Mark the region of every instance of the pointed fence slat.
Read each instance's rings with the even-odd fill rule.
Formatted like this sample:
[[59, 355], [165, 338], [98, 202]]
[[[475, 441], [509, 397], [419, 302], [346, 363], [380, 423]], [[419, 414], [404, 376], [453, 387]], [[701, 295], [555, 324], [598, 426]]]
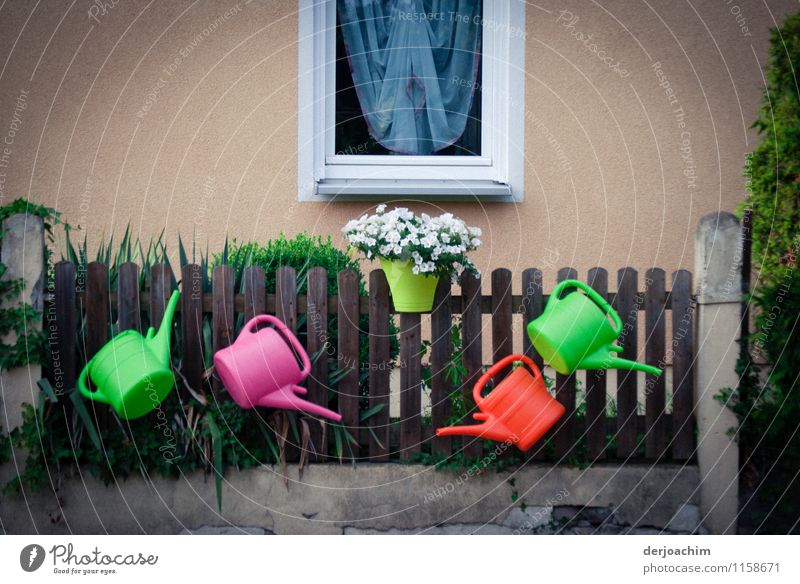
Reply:
[[[453, 388], [448, 372], [453, 350], [451, 337], [452, 317], [449, 302], [451, 290], [451, 284], [449, 278], [441, 278], [437, 288], [433, 311], [431, 315], [431, 397], [432, 407], [431, 416], [433, 429], [445, 426], [450, 415], [451, 409], [450, 399]], [[452, 441], [450, 437], [442, 437], [433, 440], [432, 449], [433, 453], [447, 456], [451, 454]]]
[[[219, 265], [214, 268], [212, 275], [212, 337], [213, 349], [215, 353], [221, 349], [228, 347], [234, 341], [234, 325], [235, 321], [234, 306], [234, 276], [232, 268], [226, 265]], [[222, 383], [215, 374], [212, 386], [216, 400], [221, 398]]]
[[[588, 457], [592, 460], [605, 458], [606, 438], [606, 419], [605, 415], [607, 387], [607, 375], [605, 370], [586, 371], [586, 436]], [[599, 293], [602, 297], [606, 298], [608, 291], [608, 272], [602, 268], [594, 268], [589, 270], [587, 283]]]
[[[556, 460], [562, 460], [570, 454], [574, 446], [576, 433], [575, 428], [576, 382], [575, 373], [568, 375], [556, 374], [556, 398], [564, 407], [566, 411], [561, 419], [556, 425], [553, 439]], [[561, 282], [565, 280], [577, 278], [577, 270], [568, 267], [558, 270], [558, 281]]]
[[156, 264], [151, 267], [150, 300], [150, 325], [158, 330], [162, 322], [166, 307], [173, 290], [173, 283], [172, 270], [168, 264]]
[[[542, 372], [544, 369], [544, 363], [542, 358], [535, 349], [527, 330], [528, 324], [540, 316], [543, 310], [543, 292], [542, 271], [536, 268], [528, 268], [522, 272], [522, 286], [521, 309], [523, 319], [522, 334], [522, 345], [524, 354], [531, 358]], [[540, 461], [546, 459], [545, 443], [552, 432], [548, 432], [543, 439], [524, 455], [525, 459]]]
[[54, 285], [55, 303], [55, 321], [48, 324], [56, 327], [56, 341], [58, 367], [54, 367], [53, 389], [67, 412], [71, 410], [70, 400], [61, 398], [75, 387], [77, 374], [76, 330], [76, 271], [73, 263], [60, 260], [55, 266], [55, 281]]
[[534, 268], [528, 268], [522, 272], [522, 290], [521, 311], [523, 316], [522, 339], [522, 345], [524, 354], [531, 358], [541, 370], [543, 367], [543, 361], [540, 355], [536, 351], [527, 332], [527, 327], [530, 322], [535, 319], [542, 313], [543, 305], [543, 297], [542, 274], [541, 270]]
[[120, 332], [127, 330], [132, 330], [141, 331], [140, 301], [139, 294], [139, 267], [135, 263], [130, 262], [122, 264], [119, 268], [118, 279], [118, 327]]
[[421, 422], [421, 318], [419, 313], [400, 313], [400, 320], [400, 456], [402, 460], [411, 460], [420, 450], [422, 437]]
[[297, 328], [297, 304], [296, 281], [296, 272], [294, 268], [290, 267], [279, 267], [276, 271], [276, 307], [275, 314], [292, 332], [296, 332]]
[[[462, 362], [466, 372], [466, 377], [463, 381], [462, 394], [466, 404], [471, 404], [467, 409], [467, 414], [461, 423], [466, 424], [476, 423], [471, 415], [478, 410], [473, 403], [472, 389], [483, 371], [482, 364], [482, 321], [481, 298], [481, 280], [469, 272], [461, 276], [461, 286], [464, 303], [462, 315]], [[463, 436], [463, 455], [469, 458], [482, 456], [482, 440], [467, 436]]]
[[[637, 372], [631, 371], [617, 370], [617, 420], [616, 453], [618, 458], [627, 458], [633, 456], [637, 447], [637, 436], [636, 419], [638, 411], [637, 380]], [[623, 323], [623, 330], [618, 340], [618, 344], [624, 349], [619, 355], [626, 359], [636, 360], [638, 355], [638, 310], [637, 297], [638, 275], [635, 269], [629, 268], [621, 268], [618, 273], [618, 290], [615, 300], [615, 307]]]
[[[276, 283], [275, 316], [285, 324], [293, 334], [297, 331], [297, 313], [296, 272], [293, 267], [279, 267], [276, 271]], [[302, 438], [298, 439], [294, 432], [290, 432], [286, 444], [286, 461], [294, 462], [300, 459], [302, 446]], [[299, 417], [299, 414], [292, 414]]]
[[390, 327], [390, 305], [388, 283], [383, 270], [377, 269], [370, 272], [369, 287], [369, 395], [369, 409], [383, 406], [366, 421], [371, 429], [369, 440], [369, 456], [371, 461], [384, 461], [389, 459], [390, 419], [389, 413], [390, 401]]
[[[359, 311], [359, 281], [358, 274], [353, 270], [348, 269], [338, 273], [338, 306], [337, 323], [338, 345], [338, 368], [350, 371], [340, 379], [337, 387], [339, 398], [338, 412], [342, 415], [342, 423], [350, 434], [357, 439], [359, 435]], [[353, 456], [357, 457], [359, 453], [358, 446], [352, 445]]]
[[[645, 295], [645, 357], [647, 363], [665, 370], [665, 318], [664, 309], [665, 287], [665, 272], [659, 268], [652, 268], [646, 272], [647, 285]], [[647, 431], [645, 441], [646, 457], [651, 458], [659, 458], [665, 454], [666, 446], [666, 425], [665, 421], [666, 387], [665, 381], [666, 370], [660, 376], [647, 374], [645, 385], [645, 411]]]
[[[86, 332], [85, 343], [86, 361], [90, 360], [109, 340], [110, 304], [108, 268], [100, 262], [90, 262], [87, 266], [87, 277], [85, 306], [86, 320]], [[106, 431], [111, 420], [108, 408], [104, 406], [95, 408], [95, 402], [91, 402], [98, 428], [102, 432]]]
[[[334, 352], [328, 334], [328, 274], [326, 269], [322, 267], [315, 267], [308, 270], [306, 319], [307, 335], [307, 348], [312, 362], [311, 373], [307, 381], [308, 393], [307, 400], [324, 406], [328, 406], [328, 356]], [[311, 439], [315, 448], [318, 460], [323, 460], [327, 452], [327, 432], [323, 432], [322, 422], [310, 424]]]
[[693, 399], [693, 374], [692, 370], [693, 354], [693, 308], [691, 302], [692, 281], [690, 271], [678, 270], [673, 275], [671, 292], [672, 308], [672, 377], [673, 381], [672, 410], [672, 457], [677, 460], [686, 460], [691, 458], [694, 450]]
[[[201, 266], [196, 264], [190, 264], [182, 267], [181, 272], [181, 291], [180, 306], [181, 312], [182, 350], [181, 373], [185, 381], [196, 394], [203, 394], [203, 379], [204, 369], [203, 354], [203, 300], [204, 294], [203, 285], [204, 275], [201, 270]], [[178, 383], [178, 388], [182, 388], [182, 384]]]
[[[513, 353], [513, 336], [512, 321], [513, 317], [512, 302], [512, 274], [510, 270], [503, 268], [498, 268], [492, 271], [491, 279], [492, 291], [492, 351], [493, 355], [492, 362], [495, 363]], [[507, 369], [495, 376], [494, 381], [495, 386], [502, 381], [510, 369]]]
[[86, 354], [87, 360], [92, 358], [109, 340], [109, 329], [110, 313], [108, 268], [100, 262], [92, 262], [87, 265], [87, 276], [86, 299], [85, 305], [86, 313]]
[[266, 291], [265, 270], [258, 266], [252, 266], [245, 269], [243, 273], [244, 318], [245, 324], [256, 316], [266, 313]]

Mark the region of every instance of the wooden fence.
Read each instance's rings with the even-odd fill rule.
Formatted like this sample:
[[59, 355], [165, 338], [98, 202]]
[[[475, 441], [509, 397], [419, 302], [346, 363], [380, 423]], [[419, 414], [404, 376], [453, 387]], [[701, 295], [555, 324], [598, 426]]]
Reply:
[[[330, 405], [343, 415], [343, 424], [359, 440], [353, 454], [365, 461], [410, 460], [418, 453], [482, 455], [482, 442], [471, 438], [435, 438], [432, 430], [450, 419], [453, 387], [444, 367], [454, 357], [450, 331], [456, 314], [461, 316], [462, 361], [467, 378], [461, 389], [466, 397], [484, 367], [484, 344], [489, 345], [493, 362], [512, 352], [514, 335], [526, 353], [541, 365], [523, 326], [540, 314], [548, 296], [543, 293], [541, 271], [533, 268], [522, 271], [522, 294], [512, 294], [512, 271], [500, 267], [480, 280], [472, 276], [462, 277], [459, 295], [452, 295], [449, 282], [441, 282], [428, 327], [421, 314], [394, 314], [384, 273], [378, 269], [369, 274], [368, 296], [359, 296], [359, 275], [350, 269], [338, 273], [338, 296], [328, 296], [328, 273], [320, 267], [309, 269], [306, 295], [298, 295], [294, 268], [278, 268], [275, 293], [266, 293], [264, 269], [253, 267], [245, 269], [241, 294], [235, 294], [233, 269], [228, 266], [216, 266], [211, 276], [212, 292], [204, 292], [200, 265], [186, 265], [181, 268], [182, 295], [178, 310], [180, 331], [181, 375], [192, 388], [202, 388], [208, 363], [204, 361], [203, 318], [210, 313], [213, 351], [225, 347], [234, 340], [237, 314], [246, 320], [259, 313], [273, 313], [294, 330], [298, 325], [298, 315], [307, 315], [305, 340], [310, 355], [327, 348], [329, 319], [336, 316], [336, 358], [350, 370], [335, 386], [336, 396]], [[587, 282], [612, 302], [624, 322], [621, 356], [660, 366], [672, 361], [671, 413], [667, 413], [667, 376], [646, 376], [641, 388], [636, 374], [618, 372], [616, 392], [616, 415], [608, 415], [608, 376], [602, 372], [586, 372], [584, 404], [579, 404], [575, 376], [555, 376], [556, 397], [568, 412], [547, 438], [524, 455], [525, 459], [562, 461], [615, 459], [688, 460], [694, 453], [693, 389], [692, 380], [694, 310], [690, 272], [680, 270], [671, 275], [671, 289], [667, 291], [665, 272], [659, 268], [649, 269], [642, 280], [633, 268], [618, 270], [616, 293], [609, 293], [608, 271], [598, 268], [589, 271]], [[152, 266], [144, 292], [140, 290], [140, 268], [132, 263], [120, 265], [114, 291], [109, 290], [108, 269], [100, 263], [90, 263], [76, 281], [76, 266], [63, 260], [55, 266], [55, 290], [52, 298], [61, 370], [65, 387], [74, 387], [80, 353], [89, 359], [108, 341], [113, 321], [119, 330], [141, 329], [143, 318], [158, 327], [175, 280], [168, 264]], [[399, 321], [399, 418], [390, 419], [390, 320]], [[325, 358], [315, 361], [306, 398], [321, 404], [327, 402], [329, 371]], [[359, 319], [366, 315], [369, 322], [369, 363], [359, 363]], [[423, 365], [430, 368], [430, 415], [422, 411]], [[216, 378], [209, 389], [215, 399], [228, 399]], [[423, 330], [430, 330], [430, 356], [421, 352]], [[565, 268], [558, 271], [558, 281], [577, 277], [576, 270]], [[369, 370], [366, 390], [359, 385], [359, 370]], [[312, 440], [321, 441], [321, 426], [312, 425]], [[378, 411], [361, 423], [363, 411]], [[669, 344], [666, 337], [668, 317], [672, 323]], [[639, 396], [643, 396], [644, 415], [640, 414]], [[638, 324], [643, 309], [644, 327]], [[79, 322], [86, 325], [75, 335]]]

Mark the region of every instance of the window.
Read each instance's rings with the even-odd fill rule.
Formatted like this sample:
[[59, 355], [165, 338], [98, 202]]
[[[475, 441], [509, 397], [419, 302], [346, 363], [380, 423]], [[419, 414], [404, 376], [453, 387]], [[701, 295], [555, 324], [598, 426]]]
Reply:
[[298, 99], [298, 187], [300, 200], [372, 198], [444, 198], [518, 201], [522, 198], [524, 71], [524, 3], [520, 1], [464, 0], [449, 2], [442, 0], [300, 0]]

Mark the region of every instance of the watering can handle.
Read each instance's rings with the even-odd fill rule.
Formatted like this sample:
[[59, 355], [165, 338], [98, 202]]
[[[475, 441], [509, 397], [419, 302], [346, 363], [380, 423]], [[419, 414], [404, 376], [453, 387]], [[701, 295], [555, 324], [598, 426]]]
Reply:
[[507, 366], [517, 361], [523, 362], [533, 373], [535, 379], [541, 376], [541, 372], [532, 359], [525, 355], [517, 354], [511, 354], [502, 359], [490, 367], [478, 380], [473, 389], [473, 397], [476, 405], [480, 404], [484, 399], [481, 395], [481, 391], [487, 382], [494, 376]]
[[251, 333], [255, 332], [255, 327], [260, 324], [272, 324], [292, 346], [301, 359], [303, 366], [302, 374], [304, 379], [309, 375], [311, 368], [310, 360], [307, 353], [291, 330], [287, 327], [285, 323], [276, 317], [269, 315], [262, 314], [254, 317], [245, 325], [244, 330]]
[[78, 381], [78, 389], [84, 397], [90, 400], [106, 404], [110, 404], [109, 401], [99, 388], [98, 388], [93, 392], [88, 388], [87, 379], [92, 360], [89, 360], [81, 372]]
[[605, 299], [590, 286], [578, 280], [564, 280], [558, 284], [551, 294], [551, 301], [555, 304], [561, 299], [561, 295], [564, 290], [569, 287], [574, 287], [584, 291], [587, 295], [592, 300], [608, 315], [613, 319], [616, 333], [619, 337], [623, 330], [623, 324], [618, 314]]

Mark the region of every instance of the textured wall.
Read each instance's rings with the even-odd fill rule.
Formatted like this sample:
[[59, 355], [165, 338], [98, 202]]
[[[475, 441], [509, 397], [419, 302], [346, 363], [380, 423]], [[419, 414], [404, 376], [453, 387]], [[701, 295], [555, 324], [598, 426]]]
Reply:
[[[304, 230], [336, 236], [344, 220], [369, 207], [369, 203], [301, 204], [296, 201], [296, 146], [297, 0], [240, 0], [149, 2], [138, 0], [78, 0], [74, 2], [7, 2], [0, 10], [0, 190], [4, 201], [22, 195], [57, 207], [73, 225], [87, 230], [91, 242], [130, 223], [144, 238], [165, 229], [219, 248], [225, 235], [261, 239]], [[750, 127], [759, 103], [769, 30], [798, 4], [787, 0], [766, 3], [747, 0], [692, 2], [611, 0], [598, 3], [545, 0], [528, 6], [526, 32], [526, 84], [525, 201], [518, 205], [448, 204], [448, 208], [486, 230], [485, 246], [475, 259], [484, 271], [503, 265], [518, 272], [532, 264], [551, 269], [570, 263], [582, 271], [599, 264], [614, 270], [624, 265], [692, 268], [692, 237], [698, 217], [715, 209], [731, 210], [744, 195], [743, 160], [755, 141]], [[556, 270], [547, 269], [547, 281], [553, 282]]]

